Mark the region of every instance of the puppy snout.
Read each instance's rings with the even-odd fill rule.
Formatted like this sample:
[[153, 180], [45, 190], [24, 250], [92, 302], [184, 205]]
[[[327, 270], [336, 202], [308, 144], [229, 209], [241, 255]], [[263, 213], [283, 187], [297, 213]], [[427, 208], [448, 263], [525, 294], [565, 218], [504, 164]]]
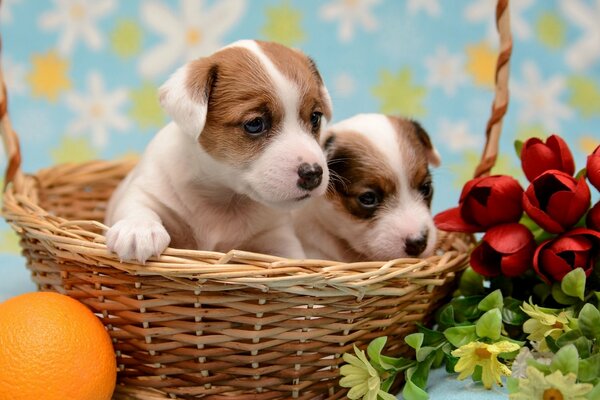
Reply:
[[315, 163], [311, 165], [305, 162], [300, 165], [297, 170], [299, 178], [297, 182], [298, 187], [307, 190], [312, 190], [318, 187], [322, 180], [323, 170], [321, 166]]
[[426, 230], [419, 236], [415, 238], [407, 238], [405, 242], [405, 252], [410, 256], [416, 256], [420, 255], [424, 251], [427, 246], [428, 235], [428, 231]]

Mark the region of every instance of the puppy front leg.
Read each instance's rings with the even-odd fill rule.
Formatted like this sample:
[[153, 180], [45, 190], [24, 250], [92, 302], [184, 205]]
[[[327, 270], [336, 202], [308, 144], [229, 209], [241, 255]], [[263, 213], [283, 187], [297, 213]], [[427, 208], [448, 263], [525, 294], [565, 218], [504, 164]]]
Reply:
[[112, 220], [115, 222], [106, 233], [106, 243], [109, 250], [118, 254], [121, 260], [136, 260], [142, 264], [152, 256], [158, 256], [166, 249], [170, 242], [170, 236], [164, 227], [158, 214], [145, 204], [143, 194], [138, 192], [128, 193], [119, 201], [114, 210]]
[[249, 244], [249, 249], [252, 251], [284, 257], [294, 259], [305, 259], [305, 253], [301, 244], [295, 233], [292, 224], [285, 224], [266, 231], [254, 237], [252, 241]]

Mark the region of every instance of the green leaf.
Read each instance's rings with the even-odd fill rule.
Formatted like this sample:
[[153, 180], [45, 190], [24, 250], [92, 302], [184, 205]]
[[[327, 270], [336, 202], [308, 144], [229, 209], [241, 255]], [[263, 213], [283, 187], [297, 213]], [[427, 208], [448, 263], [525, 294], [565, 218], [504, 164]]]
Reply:
[[545, 339], [547, 345], [551, 352], [555, 353], [561, 348], [556, 344], [556, 340], [553, 337], [549, 335], [550, 336], [546, 336]]
[[515, 150], [518, 158], [521, 159], [521, 155], [523, 146], [524, 143], [520, 140], [515, 140], [514, 145]]
[[381, 352], [383, 349], [388, 338], [384, 336], [383, 337], [379, 337], [375, 339], [370, 342], [367, 348], [367, 353], [371, 362], [376, 366], [379, 366], [385, 370], [393, 369], [393, 366], [389, 365], [383, 365], [381, 358]]
[[442, 332], [430, 329], [420, 324], [417, 324], [417, 328], [419, 332], [424, 334], [423, 345], [434, 346], [446, 340]]
[[428, 400], [429, 398], [428, 394], [424, 390], [420, 388], [412, 381], [412, 376], [417, 367], [414, 367], [407, 370], [406, 377], [406, 382], [403, 389], [402, 394], [404, 399], [409, 400]]
[[462, 295], [466, 296], [477, 295], [483, 293], [485, 289], [483, 285], [484, 280], [483, 276], [474, 271], [471, 267], [467, 267], [462, 274], [459, 283], [459, 290]]
[[558, 283], [554, 283], [551, 290], [552, 296], [557, 303], [564, 305], [571, 305], [577, 303], [578, 300], [576, 298], [566, 295], [561, 289], [561, 285]]
[[414, 366], [417, 362], [413, 359], [401, 357], [396, 358], [382, 355], [380, 357], [382, 365], [387, 365], [392, 366], [392, 371], [401, 371], [405, 370], [410, 367]]
[[582, 332], [579, 329], [575, 329], [564, 333], [559, 337], [557, 338], [556, 343], [559, 348], [567, 345], [570, 344], [582, 336]]
[[578, 371], [579, 363], [579, 355], [576, 348], [572, 343], [566, 346], [561, 348], [554, 356], [550, 365], [550, 369], [553, 371], [559, 370], [565, 375], [569, 373], [573, 373], [577, 375]]
[[497, 307], [488, 311], [482, 316], [476, 324], [476, 332], [478, 336], [482, 338], [485, 337], [489, 338], [493, 340], [497, 340], [501, 336], [502, 322], [502, 316], [500, 311]]
[[390, 389], [397, 375], [393, 374], [384, 381], [381, 384], [380, 389], [384, 391], [385, 392], [389, 392]]
[[482, 367], [479, 365], [478, 364], [475, 368], [473, 373], [471, 377], [474, 382], [481, 382], [482, 380]]
[[423, 347], [422, 347], [416, 352], [416, 356], [417, 362], [421, 362], [425, 360], [432, 352], [436, 350], [436, 348], [427, 346]]
[[503, 298], [501, 290], [497, 289], [489, 294], [482, 300], [478, 303], [478, 308], [483, 311], [488, 311], [497, 308], [501, 310], [503, 307]]
[[466, 297], [460, 297], [452, 299], [450, 303], [453, 307], [454, 311], [454, 315], [457, 322], [471, 322], [477, 319], [482, 315], [482, 311], [478, 309], [478, 304], [483, 298], [483, 296], [470, 296]]
[[449, 342], [456, 348], [471, 342], [477, 340], [476, 329], [475, 325], [470, 325], [466, 326], [461, 326], [453, 327], [449, 328], [444, 331], [444, 335]]
[[521, 327], [525, 321], [529, 319], [528, 315], [522, 311], [521, 307], [522, 301], [510, 297], [504, 298], [504, 306], [501, 311], [502, 315], [502, 319], [505, 324], [517, 326]]
[[454, 310], [453, 306], [450, 304], [444, 307], [439, 315], [438, 320], [440, 324], [446, 327], [448, 327], [456, 325], [456, 322], [454, 318]]
[[561, 289], [565, 294], [569, 296], [576, 297], [583, 301], [584, 299], [586, 279], [586, 274], [582, 268], [575, 268], [564, 276], [562, 280], [560, 285]]
[[578, 320], [579, 328], [584, 336], [590, 339], [596, 339], [600, 344], [600, 311], [596, 307], [589, 303], [586, 303], [579, 313]]
[[538, 283], [540, 284], [536, 284], [533, 288], [533, 292], [543, 303], [551, 293], [551, 287], [545, 283]]
[[455, 372], [454, 368], [459, 359], [458, 357], [455, 357], [450, 354], [445, 354], [445, 368], [446, 372], [450, 373], [454, 373]]
[[586, 168], [583, 168], [575, 175], [575, 179], [579, 180], [580, 178], [585, 176], [587, 171]]
[[416, 351], [418, 351], [423, 343], [424, 338], [424, 334], [419, 332], [420, 333], [414, 333], [409, 335], [404, 338], [405, 342]]

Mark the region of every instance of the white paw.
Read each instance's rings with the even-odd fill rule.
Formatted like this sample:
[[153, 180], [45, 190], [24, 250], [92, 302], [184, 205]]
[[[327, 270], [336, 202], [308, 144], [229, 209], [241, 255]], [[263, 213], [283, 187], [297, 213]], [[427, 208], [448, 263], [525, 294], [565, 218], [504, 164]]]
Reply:
[[166, 249], [170, 241], [170, 237], [163, 225], [154, 221], [147, 221], [136, 219], [128, 218], [117, 221], [106, 233], [106, 243], [109, 250], [118, 254], [121, 260], [136, 260], [141, 263], [143, 263], [152, 256], [158, 256]]

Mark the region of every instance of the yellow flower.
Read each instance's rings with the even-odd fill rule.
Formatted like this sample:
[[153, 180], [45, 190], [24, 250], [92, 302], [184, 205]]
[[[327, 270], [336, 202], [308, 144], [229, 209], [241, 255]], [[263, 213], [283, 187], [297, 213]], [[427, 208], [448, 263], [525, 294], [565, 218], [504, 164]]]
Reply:
[[501, 375], [510, 376], [511, 372], [506, 365], [500, 362], [497, 358], [498, 354], [515, 351], [519, 349], [520, 345], [507, 341], [503, 341], [491, 344], [475, 341], [462, 346], [452, 352], [452, 355], [460, 358], [455, 367], [455, 372], [461, 373], [458, 378], [461, 380], [473, 374], [476, 366], [481, 366], [482, 370], [482, 380], [483, 384], [486, 389], [491, 389], [494, 382], [502, 387]]
[[60, 57], [59, 55], [52, 51], [44, 54], [34, 54], [32, 57], [32, 71], [27, 75], [27, 80], [30, 84], [32, 93], [34, 97], [44, 97], [51, 101], [56, 101], [60, 93], [71, 87], [71, 81], [68, 76], [69, 61]]
[[348, 364], [341, 367], [340, 371], [343, 378], [340, 379], [339, 383], [341, 387], [351, 388], [347, 395], [348, 398], [352, 400], [360, 399], [367, 400], [376, 400], [378, 396], [385, 400], [396, 400], [395, 396], [380, 390], [381, 379], [378, 372], [370, 363], [365, 355], [364, 351], [360, 350], [354, 346], [356, 356], [346, 353], [343, 356], [344, 361]]
[[523, 328], [524, 333], [529, 333], [528, 339], [532, 341], [540, 342], [540, 350], [543, 351], [547, 350], [547, 346], [544, 339], [548, 336], [551, 336], [556, 339], [565, 332], [571, 330], [569, 326], [569, 318], [573, 316], [571, 311], [561, 312], [557, 315], [550, 312], [546, 312], [538, 306], [532, 304], [524, 303], [521, 309], [531, 317], [531, 318], [524, 323]]
[[531, 366], [527, 368], [527, 377], [519, 380], [518, 392], [509, 395], [509, 400], [528, 400], [532, 399], [555, 400], [586, 400], [586, 394], [592, 390], [593, 384], [584, 384], [576, 383], [576, 374], [570, 373], [565, 376], [558, 370], [547, 376], [535, 368]]

